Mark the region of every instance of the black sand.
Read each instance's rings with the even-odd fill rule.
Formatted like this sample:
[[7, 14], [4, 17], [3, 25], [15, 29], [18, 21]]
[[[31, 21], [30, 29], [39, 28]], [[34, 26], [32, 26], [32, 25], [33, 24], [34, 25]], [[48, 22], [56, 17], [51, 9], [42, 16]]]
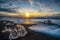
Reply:
[[[60, 40], [60, 39], [55, 37], [49, 36], [45, 34], [37, 32], [30, 30], [27, 28], [28, 33], [27, 34], [25, 37], [20, 37], [17, 39], [14, 40]], [[1, 26], [0, 24], [0, 40], [10, 40], [8, 39], [9, 33], [10, 32], [3, 33], [1, 32], [3, 28], [4, 25]], [[30, 26], [33, 26], [31, 25], [26, 26], [28, 25], [23, 25], [27, 27]]]

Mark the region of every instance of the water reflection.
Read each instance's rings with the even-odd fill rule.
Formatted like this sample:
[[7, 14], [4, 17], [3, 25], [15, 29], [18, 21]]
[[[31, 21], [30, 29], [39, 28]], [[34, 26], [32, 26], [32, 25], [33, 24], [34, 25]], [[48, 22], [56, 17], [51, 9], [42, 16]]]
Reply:
[[25, 24], [30, 24], [32, 23], [28, 20], [25, 20]]
[[35, 21], [34, 20], [26, 19], [21, 23], [26, 24], [35, 24]]

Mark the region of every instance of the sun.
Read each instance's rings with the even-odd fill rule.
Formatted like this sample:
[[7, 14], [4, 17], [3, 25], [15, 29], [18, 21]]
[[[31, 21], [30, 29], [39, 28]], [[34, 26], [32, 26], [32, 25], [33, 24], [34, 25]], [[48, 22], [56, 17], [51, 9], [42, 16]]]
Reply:
[[26, 18], [29, 18], [30, 16], [31, 15], [27, 12], [28, 13], [25, 13]]

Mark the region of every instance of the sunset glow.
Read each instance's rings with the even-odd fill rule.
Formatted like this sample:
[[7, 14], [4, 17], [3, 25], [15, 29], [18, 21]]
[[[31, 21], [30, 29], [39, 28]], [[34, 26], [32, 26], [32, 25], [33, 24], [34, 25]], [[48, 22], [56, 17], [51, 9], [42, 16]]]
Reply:
[[29, 13], [25, 13], [26, 18], [29, 18], [30, 14]]

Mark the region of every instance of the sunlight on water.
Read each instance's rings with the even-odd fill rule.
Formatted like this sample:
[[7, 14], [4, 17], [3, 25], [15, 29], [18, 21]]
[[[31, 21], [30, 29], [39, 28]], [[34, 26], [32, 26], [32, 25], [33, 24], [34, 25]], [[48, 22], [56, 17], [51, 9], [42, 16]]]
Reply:
[[35, 21], [28, 19], [24, 19], [24, 20], [20, 22], [23, 24], [35, 24]]
[[26, 24], [30, 24], [30, 21], [26, 20], [25, 23]]

